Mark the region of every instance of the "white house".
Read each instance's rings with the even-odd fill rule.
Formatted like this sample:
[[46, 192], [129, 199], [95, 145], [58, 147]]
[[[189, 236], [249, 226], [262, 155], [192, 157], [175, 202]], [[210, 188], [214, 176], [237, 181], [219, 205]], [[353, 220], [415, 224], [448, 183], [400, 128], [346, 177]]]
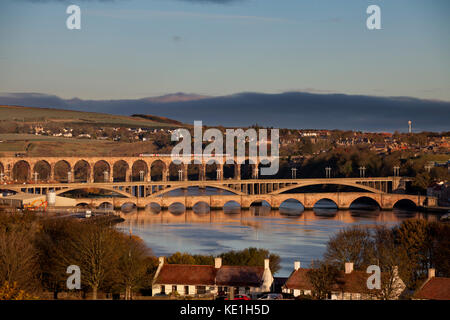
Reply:
[[200, 296], [209, 294], [216, 295], [229, 292], [234, 287], [234, 294], [246, 294], [251, 296], [270, 291], [273, 281], [273, 277], [269, 267], [269, 259], [264, 260], [264, 267], [254, 266], [222, 266], [222, 258], [215, 258], [215, 265], [192, 265], [168, 264], [164, 262], [164, 257], [159, 257], [159, 265], [154, 277], [152, 285], [152, 295], [163, 293], [168, 294], [175, 292], [181, 295], [196, 295]]
[[[353, 269], [353, 263], [349, 262], [345, 264], [345, 270], [340, 273], [335, 280], [329, 299], [334, 300], [362, 300], [379, 299], [383, 294], [382, 290], [373, 289], [369, 289], [367, 285], [367, 281], [370, 275], [364, 271], [358, 271]], [[300, 261], [294, 262], [294, 269], [282, 289], [284, 293], [292, 294], [295, 298], [301, 295], [312, 295], [314, 291], [314, 287], [310, 281], [307, 273], [312, 269], [300, 268]], [[406, 287], [395, 271], [392, 281], [391, 290], [385, 290], [384, 295], [390, 295], [389, 299], [397, 299]], [[382, 272], [381, 277], [381, 283], [387, 280], [387, 274]]]

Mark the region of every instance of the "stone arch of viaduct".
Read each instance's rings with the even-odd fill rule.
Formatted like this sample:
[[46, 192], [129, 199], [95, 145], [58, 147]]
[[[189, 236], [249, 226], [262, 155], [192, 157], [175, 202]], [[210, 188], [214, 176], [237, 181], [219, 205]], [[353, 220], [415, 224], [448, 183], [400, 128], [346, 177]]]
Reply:
[[[87, 173], [85, 178], [86, 182], [95, 182], [96, 171], [98, 166], [103, 164], [100, 174], [106, 170], [108, 173], [106, 180], [101, 180], [102, 183], [106, 181], [113, 182], [117, 174], [115, 169], [118, 164], [122, 164], [126, 171], [124, 181], [131, 181], [134, 167], [139, 163], [143, 163], [139, 171], [143, 171], [142, 181], [151, 181], [152, 177], [152, 171], [155, 164], [159, 163], [162, 167], [161, 181], [165, 181], [169, 180], [169, 170], [173, 162], [171, 156], [153, 156], [151, 157], [6, 157], [0, 158], [0, 171], [5, 177], [13, 181], [18, 179], [15, 175], [15, 171], [20, 163], [23, 163], [27, 168], [26, 176], [24, 180], [32, 180], [38, 164], [43, 165], [49, 173], [44, 177], [39, 177], [39, 180], [46, 180], [55, 181], [56, 171], [56, 166], [62, 164], [66, 167], [67, 175], [61, 181], [75, 180], [76, 173], [75, 168], [80, 165], [85, 165]], [[178, 164], [182, 171], [182, 180], [188, 180], [188, 168], [191, 166], [199, 166], [198, 175], [200, 180], [206, 179], [206, 167], [209, 165], [216, 165], [219, 172], [217, 172], [217, 180], [224, 179], [224, 174], [223, 167], [228, 164], [215, 164], [211, 161], [205, 161], [201, 163], [196, 163], [192, 160], [192, 164]], [[258, 159], [258, 165], [253, 164], [252, 160], [246, 159], [251, 167], [252, 177], [258, 177], [258, 167], [270, 160], [262, 159]], [[245, 164], [239, 164], [235, 161], [230, 165], [234, 166], [234, 179], [241, 179], [241, 167]]]
[[407, 201], [417, 206], [423, 205], [425, 198], [415, 195], [393, 194], [355, 193], [306, 193], [302, 194], [287, 194], [265, 195], [234, 195], [190, 196], [158, 197], [137, 198], [133, 197], [123, 198], [77, 199], [77, 203], [85, 203], [98, 208], [102, 203], [109, 203], [117, 208], [127, 203], [133, 204], [140, 208], [143, 208], [153, 203], [157, 204], [162, 208], [167, 208], [173, 204], [178, 203], [182, 204], [186, 208], [193, 208], [197, 203], [202, 202], [208, 204], [210, 208], [219, 209], [223, 208], [228, 202], [236, 202], [243, 208], [250, 208], [252, 204], [259, 202], [265, 201], [274, 209], [279, 208], [284, 201], [292, 199], [298, 201], [307, 209], [312, 209], [317, 202], [323, 199], [327, 199], [332, 201], [337, 204], [338, 209], [349, 209], [352, 203], [362, 198], [369, 198], [376, 202], [381, 209], [386, 210], [392, 210], [399, 201]]

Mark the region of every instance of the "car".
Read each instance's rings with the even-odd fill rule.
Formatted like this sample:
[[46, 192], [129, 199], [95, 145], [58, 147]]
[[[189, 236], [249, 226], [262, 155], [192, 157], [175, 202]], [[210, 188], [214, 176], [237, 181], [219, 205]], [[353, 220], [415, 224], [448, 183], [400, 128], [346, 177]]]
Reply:
[[274, 293], [269, 293], [264, 295], [257, 299], [260, 300], [276, 300], [283, 299], [283, 295], [282, 294]]
[[235, 295], [234, 300], [251, 300], [249, 296], [242, 294], [237, 294], [239, 295]]
[[163, 297], [167, 296], [167, 294], [163, 292], [161, 292], [154, 295], [155, 296], [165, 296]]

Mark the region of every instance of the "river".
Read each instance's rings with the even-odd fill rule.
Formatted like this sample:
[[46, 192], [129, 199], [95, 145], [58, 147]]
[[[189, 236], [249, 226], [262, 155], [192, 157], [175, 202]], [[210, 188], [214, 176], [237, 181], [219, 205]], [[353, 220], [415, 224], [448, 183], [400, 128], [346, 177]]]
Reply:
[[[184, 207], [175, 205], [168, 210], [160, 210], [151, 207], [144, 210], [132, 210], [127, 213], [121, 213], [126, 220], [117, 227], [124, 232], [129, 232], [130, 228], [133, 234], [140, 237], [153, 251], [156, 256], [168, 256], [178, 251], [194, 254], [210, 254], [215, 255], [231, 250], [239, 250], [250, 247], [264, 248], [281, 256], [281, 269], [275, 276], [288, 277], [292, 270], [294, 261], [299, 260], [303, 266], [309, 266], [312, 260], [321, 259], [326, 247], [327, 242], [331, 236], [343, 228], [354, 225], [362, 225], [373, 227], [377, 225], [394, 226], [409, 218], [420, 218], [432, 221], [438, 220], [438, 216], [426, 214], [420, 212], [395, 210], [391, 211], [369, 210], [365, 206], [353, 208], [349, 210], [337, 210], [332, 202], [322, 201], [312, 210], [304, 210], [300, 203], [286, 202], [280, 210], [274, 210], [264, 205], [243, 210], [235, 206], [228, 206], [221, 210], [211, 210], [206, 206], [196, 206], [191, 210], [184, 210]], [[179, 195], [180, 191], [176, 191], [170, 195]]]

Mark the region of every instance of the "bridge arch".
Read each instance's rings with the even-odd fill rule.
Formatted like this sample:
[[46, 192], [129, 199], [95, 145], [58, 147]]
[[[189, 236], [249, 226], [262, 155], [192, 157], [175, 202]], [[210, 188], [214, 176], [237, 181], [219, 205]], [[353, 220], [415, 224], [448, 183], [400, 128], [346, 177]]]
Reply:
[[[118, 194], [121, 195], [126, 198], [132, 198], [132, 195], [126, 192], [112, 187], [104, 186], [96, 186], [95, 189], [110, 191]], [[78, 190], [83, 190], [88, 189], [87, 187], [79, 186], [72, 186], [74, 187], [70, 187], [55, 191], [56, 195], [61, 195], [67, 192]]]
[[361, 210], [380, 210], [381, 206], [379, 202], [375, 199], [371, 197], [366, 196], [362, 196], [355, 199], [351, 202], [349, 207], [350, 209]]
[[50, 180], [51, 176], [52, 170], [50, 163], [45, 160], [39, 160], [34, 164], [33, 169], [33, 173], [37, 173], [38, 175], [37, 179], [41, 181], [46, 181]]
[[20, 193], [20, 191], [10, 188], [9, 189], [7, 185], [0, 185], [0, 194], [4, 194], [2, 193], [8, 194], [12, 193], [15, 194]]
[[239, 165], [238, 166], [234, 160], [228, 160], [228, 161], [224, 163], [223, 168], [223, 174], [222, 172], [223, 179], [233, 179], [240, 178]]
[[155, 202], [150, 202], [150, 203], [146, 205], [145, 210], [156, 214], [160, 213], [162, 209], [160, 204]]
[[12, 173], [12, 179], [15, 181], [21, 182], [25, 182], [31, 180], [31, 166], [28, 161], [23, 160], [21, 160], [14, 163]]
[[125, 182], [130, 179], [129, 178], [129, 174], [130, 168], [128, 163], [124, 160], [119, 160], [115, 162], [114, 161], [113, 168], [113, 174], [112, 172], [114, 182]]
[[169, 180], [172, 181], [179, 181], [179, 171], [182, 170], [182, 180], [184, 180], [184, 176], [187, 174], [184, 166], [182, 162], [181, 164], [181, 161], [178, 161], [170, 163], [168, 170], [169, 172]]
[[125, 213], [129, 213], [135, 210], [137, 210], [137, 205], [133, 202], [124, 202], [121, 207], [121, 211]]
[[152, 181], [162, 181], [166, 179], [166, 172], [167, 168], [165, 163], [161, 160], [156, 160], [152, 162], [150, 166], [151, 178]]
[[413, 200], [405, 198], [406, 199], [400, 199], [395, 202], [393, 206], [394, 209], [407, 210], [416, 210], [417, 208], [417, 204]]
[[187, 171], [188, 176], [188, 180], [195, 181], [201, 181], [205, 179], [204, 175], [203, 177], [204, 171], [204, 165], [201, 163], [192, 163], [194, 164], [189, 164], [187, 167], [188, 173]]
[[91, 205], [85, 202], [81, 202], [81, 203], [76, 204], [76, 207], [81, 208], [91, 208]]
[[175, 215], [183, 214], [186, 210], [186, 208], [184, 204], [180, 202], [172, 202], [168, 207], [169, 212]]
[[[211, 159], [205, 163], [205, 180], [218, 180], [217, 177], [217, 170], [221, 169], [220, 168], [220, 164], [218, 164], [216, 160], [212, 159]], [[220, 174], [222, 178], [223, 176], [223, 172], [221, 172]]]
[[268, 168], [272, 166], [272, 160], [268, 158], [262, 158], [264, 159], [260, 159], [260, 161], [258, 164], [258, 178], [261, 179], [273, 179], [276, 174], [278, 173], [276, 173], [272, 175], [262, 175], [262, 172], [263, 168]]
[[223, 209], [224, 213], [229, 214], [236, 214], [241, 212], [241, 204], [234, 200], [229, 200], [231, 201], [227, 201], [223, 206]]
[[241, 175], [241, 179], [244, 180], [254, 179], [257, 173], [257, 164], [251, 159], [246, 159], [240, 166]]
[[196, 203], [195, 203], [193, 207], [192, 208], [193, 212], [197, 214], [209, 214], [211, 209], [209, 204], [204, 201], [200, 201]]
[[[94, 164], [93, 169], [94, 182], [109, 182], [111, 174], [111, 167], [108, 161], [104, 160], [99, 160]], [[107, 172], [107, 174], [104, 173]]]
[[114, 208], [114, 207], [113, 203], [105, 201], [106, 202], [102, 202], [98, 207], [100, 209], [113, 210]]
[[335, 200], [325, 197], [324, 198], [318, 199], [313, 205], [313, 210], [338, 210], [338, 205], [335, 201]]
[[79, 182], [88, 182], [90, 177], [92, 168], [88, 161], [87, 161], [83, 159], [79, 159], [74, 165], [74, 181]]
[[279, 208], [280, 214], [289, 215], [298, 215], [302, 213], [305, 209], [304, 205], [298, 200], [293, 198], [290, 198], [285, 200], [280, 204]]
[[131, 173], [132, 171], [132, 181], [144, 181], [149, 179], [146, 179], [146, 178], [149, 172], [149, 169], [147, 163], [143, 160], [138, 160], [134, 162], [133, 163], [132, 168]]
[[[221, 185], [209, 184], [207, 183], [201, 186], [203, 186], [228, 191], [234, 194], [235, 195], [246, 195], [246, 194], [240, 191], [231, 188], [226, 186]], [[186, 187], [180, 186], [173, 186], [158, 191], [152, 194], [152, 196], [156, 197], [165, 195], [165, 194], [175, 190], [182, 189]]]
[[271, 208], [271, 204], [266, 200], [262, 199], [257, 199], [252, 201], [249, 207], [259, 207], [264, 206], [262, 207], [267, 207]]
[[272, 192], [271, 194], [279, 194], [299, 188], [307, 187], [309, 186], [324, 185], [328, 185], [345, 186], [357, 188], [364, 191], [368, 191], [372, 193], [383, 193], [383, 192], [377, 189], [367, 186], [360, 184], [349, 182], [341, 181], [343, 182], [328, 182], [324, 181], [316, 182], [311, 181], [307, 182], [299, 183], [282, 188]]
[[[69, 173], [70, 171], [71, 173], [71, 166], [69, 162], [65, 160], [60, 160], [55, 163], [54, 168], [54, 179], [59, 182], [63, 182], [68, 181]], [[75, 177], [72, 177], [72, 182], [74, 178]]]

